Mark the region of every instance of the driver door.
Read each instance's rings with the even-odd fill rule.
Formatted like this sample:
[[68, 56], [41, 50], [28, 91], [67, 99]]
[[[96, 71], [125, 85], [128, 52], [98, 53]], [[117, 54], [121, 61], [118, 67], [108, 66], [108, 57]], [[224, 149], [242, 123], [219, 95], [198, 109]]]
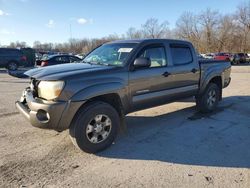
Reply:
[[[169, 82], [171, 75], [165, 75], [167, 72], [167, 61], [166, 52], [164, 44], [158, 44], [151, 46], [147, 46], [140, 51], [135, 58], [142, 57], [149, 58], [151, 61], [151, 66], [147, 68], [136, 69], [129, 72], [129, 85], [132, 110], [138, 110], [147, 107], [154, 106], [157, 102], [157, 104], [162, 102], [162, 97], [158, 94], [170, 87]], [[168, 77], [168, 79], [165, 78]]]

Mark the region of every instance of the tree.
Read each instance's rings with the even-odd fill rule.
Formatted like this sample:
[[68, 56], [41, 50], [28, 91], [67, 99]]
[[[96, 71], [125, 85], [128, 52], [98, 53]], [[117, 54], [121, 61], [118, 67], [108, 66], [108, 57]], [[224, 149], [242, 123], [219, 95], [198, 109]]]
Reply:
[[127, 32], [126, 35], [127, 37], [125, 38], [132, 39], [138, 39], [143, 38], [143, 32], [140, 30], [135, 29], [137, 28], [131, 27], [130, 27]]
[[42, 45], [40, 41], [34, 41], [33, 44], [33, 48], [40, 50]]
[[212, 9], [208, 9], [205, 11], [201, 12], [200, 16], [199, 14], [199, 19], [200, 23], [203, 27], [203, 32], [205, 37], [206, 51], [210, 52], [215, 50], [215, 34], [218, 27], [220, 16], [218, 12], [216, 11], [210, 10]]
[[218, 52], [227, 51], [231, 51], [235, 48], [234, 45], [235, 43], [234, 36], [236, 32], [236, 28], [234, 22], [233, 16], [231, 15], [226, 15], [222, 17], [221, 18], [219, 22], [221, 22], [220, 23], [216, 32], [215, 37], [217, 42], [216, 43], [216, 49]]
[[151, 18], [147, 20], [145, 24], [142, 25], [142, 29], [144, 36], [144, 38], [162, 38], [166, 37], [166, 36], [168, 32], [168, 26], [167, 28], [168, 22], [166, 21], [162, 22], [164, 23], [159, 23], [158, 19], [154, 18]]
[[177, 21], [176, 23], [176, 27], [175, 32], [176, 36], [181, 39], [185, 39], [190, 41], [196, 46], [199, 51], [201, 51], [203, 50], [201, 46], [201, 37], [202, 33], [201, 30], [201, 26], [198, 21], [198, 17], [192, 13], [190, 12], [184, 12]]
[[242, 36], [242, 48], [241, 50], [245, 52], [249, 51], [249, 42], [250, 38], [249, 34], [250, 30], [250, 1], [246, 2], [248, 3], [243, 3], [238, 6], [236, 13], [236, 19], [238, 24], [237, 24], [240, 29], [240, 33]]
[[22, 42], [17, 41], [15, 42], [11, 42], [8, 47], [13, 48], [24, 48], [28, 46], [27, 43], [22, 41]]

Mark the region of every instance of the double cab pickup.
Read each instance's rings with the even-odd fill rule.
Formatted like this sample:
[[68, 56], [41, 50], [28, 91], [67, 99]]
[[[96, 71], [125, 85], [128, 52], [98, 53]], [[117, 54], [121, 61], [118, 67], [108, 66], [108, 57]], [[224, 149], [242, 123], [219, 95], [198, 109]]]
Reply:
[[116, 137], [120, 126], [124, 125], [124, 121], [125, 115], [131, 112], [176, 101], [177, 100], [193, 96], [196, 100], [197, 109], [204, 113], [213, 111], [222, 97], [222, 89], [229, 85], [231, 68], [230, 62], [211, 60], [198, 60], [196, 52], [192, 44], [186, 41], [163, 39], [144, 39], [140, 40], [130, 40], [116, 41], [104, 44], [90, 52], [80, 63], [73, 63], [33, 69], [24, 73], [30, 77], [30, 86], [24, 90], [20, 100], [16, 102], [16, 106], [32, 125], [36, 127], [61, 131], [69, 129], [69, 133], [73, 142], [81, 149], [86, 152], [94, 153], [102, 150], [110, 146]]

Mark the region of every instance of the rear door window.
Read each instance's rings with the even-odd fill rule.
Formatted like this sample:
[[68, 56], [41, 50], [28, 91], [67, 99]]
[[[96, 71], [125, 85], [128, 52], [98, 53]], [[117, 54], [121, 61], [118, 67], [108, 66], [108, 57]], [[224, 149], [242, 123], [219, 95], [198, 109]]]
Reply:
[[193, 59], [192, 53], [190, 47], [189, 47], [185, 45], [170, 45], [170, 50], [174, 66], [175, 65], [182, 65], [192, 63]]

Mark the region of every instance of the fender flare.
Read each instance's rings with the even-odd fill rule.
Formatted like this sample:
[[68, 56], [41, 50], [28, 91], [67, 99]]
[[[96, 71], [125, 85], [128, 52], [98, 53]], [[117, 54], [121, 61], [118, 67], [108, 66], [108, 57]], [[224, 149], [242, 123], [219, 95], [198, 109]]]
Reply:
[[91, 99], [91, 98], [107, 94], [114, 93], [119, 95], [121, 99], [121, 93], [124, 92], [125, 92], [125, 88], [124, 88], [122, 83], [118, 82], [110, 82], [108, 83], [102, 83], [90, 86], [91, 87], [87, 87], [81, 90], [71, 97], [71, 101], [82, 101]]
[[199, 94], [203, 93], [205, 90], [208, 84], [213, 78], [217, 77], [221, 77], [223, 83], [223, 76], [224, 78], [223, 74], [220, 74], [222, 73], [218, 71], [214, 72], [213, 71], [212, 69], [211, 71], [210, 71], [202, 78], [203, 82], [200, 83], [200, 89]]

